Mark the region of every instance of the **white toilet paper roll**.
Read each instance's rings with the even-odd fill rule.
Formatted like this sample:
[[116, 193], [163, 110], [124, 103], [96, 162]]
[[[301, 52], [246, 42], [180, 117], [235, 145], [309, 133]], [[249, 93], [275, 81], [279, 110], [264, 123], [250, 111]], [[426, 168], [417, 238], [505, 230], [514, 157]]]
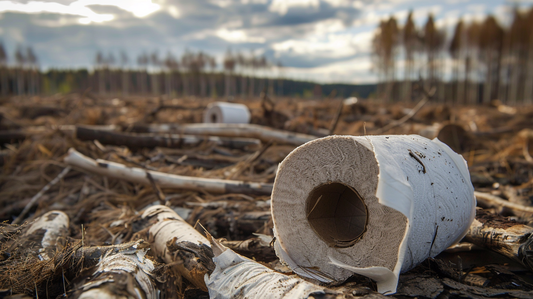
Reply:
[[291, 152], [279, 166], [272, 195], [272, 212], [276, 240], [275, 247], [278, 257], [293, 269], [297, 274], [324, 282], [342, 281], [356, 273], [372, 278], [377, 282], [379, 292], [391, 294], [396, 291], [399, 273], [410, 269], [429, 257], [433, 257], [463, 237], [474, 218], [476, 203], [466, 161], [438, 139], [431, 140], [415, 135], [390, 136], [330, 136], [306, 143]]
[[220, 102], [215, 102], [210, 104], [209, 104], [204, 113], [204, 123], [216, 123], [239, 124], [245, 124], [250, 122], [250, 113], [246, 105], [241, 104]]

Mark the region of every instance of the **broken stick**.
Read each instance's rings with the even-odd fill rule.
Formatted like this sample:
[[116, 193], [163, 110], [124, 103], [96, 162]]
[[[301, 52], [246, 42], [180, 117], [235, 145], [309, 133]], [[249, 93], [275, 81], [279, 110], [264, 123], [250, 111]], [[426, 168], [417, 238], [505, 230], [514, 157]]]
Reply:
[[104, 160], [94, 160], [85, 156], [71, 147], [64, 161], [68, 164], [88, 172], [114, 178], [121, 179], [131, 182], [147, 185], [152, 185], [146, 174], [148, 172], [160, 188], [174, 188], [205, 191], [216, 193], [242, 193], [247, 194], [270, 195], [272, 188], [272, 184], [257, 183], [231, 180], [211, 179], [176, 175], [153, 171], [132, 167], [128, 167], [122, 164]]

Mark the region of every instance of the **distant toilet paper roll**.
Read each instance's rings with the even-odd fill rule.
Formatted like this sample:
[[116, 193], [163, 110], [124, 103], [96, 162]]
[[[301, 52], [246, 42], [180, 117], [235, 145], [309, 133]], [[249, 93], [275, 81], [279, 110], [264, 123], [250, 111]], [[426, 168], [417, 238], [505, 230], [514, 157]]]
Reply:
[[430, 140], [417, 135], [397, 135], [393, 136], [331, 136], [309, 142], [292, 151], [279, 166], [272, 194], [272, 213], [276, 240], [275, 247], [278, 257], [297, 274], [324, 282], [343, 281], [355, 273], [366, 276], [376, 281], [379, 292], [391, 294], [396, 292], [399, 274], [412, 268], [429, 257], [435, 256], [452, 244], [462, 239], [474, 218], [476, 203], [466, 161], [438, 139]]
[[220, 102], [216, 102], [208, 105], [208, 106], [204, 112], [204, 123], [224, 123], [233, 124], [250, 123], [250, 113], [246, 105], [241, 104]]

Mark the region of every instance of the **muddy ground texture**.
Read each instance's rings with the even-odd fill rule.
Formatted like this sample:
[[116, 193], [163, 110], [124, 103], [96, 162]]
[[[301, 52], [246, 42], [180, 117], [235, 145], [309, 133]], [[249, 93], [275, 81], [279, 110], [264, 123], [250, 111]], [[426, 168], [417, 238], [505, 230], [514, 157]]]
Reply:
[[[269, 196], [248, 194], [213, 194], [203, 191], [168, 189], [158, 190], [151, 185], [142, 185], [84, 172], [74, 168], [40, 197], [18, 225], [11, 224], [41, 189], [67, 167], [63, 159], [71, 147], [91, 158], [108, 160], [131, 166], [188, 176], [273, 183], [278, 165], [296, 146], [265, 142], [240, 148], [233, 148], [206, 142], [150, 148], [109, 145], [98, 141], [81, 141], [60, 125], [112, 125], [115, 131], [134, 132], [146, 124], [184, 124], [201, 122], [204, 108], [214, 99], [123, 97], [99, 97], [88, 93], [45, 97], [14, 97], [1, 99], [0, 114], [0, 162], [2, 169], [0, 180], [0, 268], [0, 297], [12, 295], [51, 298], [68, 296], [86, 269], [81, 265], [70, 265], [71, 271], [44, 271], [38, 258], [26, 253], [32, 243], [17, 243], [24, 230], [33, 219], [51, 210], [62, 210], [70, 217], [69, 242], [75, 243], [83, 239], [83, 246], [118, 244], [132, 241], [136, 233], [131, 221], [138, 212], [153, 204], [167, 204], [193, 225], [200, 223], [216, 238], [224, 238], [229, 241], [241, 241], [257, 238], [256, 234], [272, 235]], [[333, 130], [333, 134], [419, 134], [431, 138], [438, 137], [467, 159], [475, 189], [524, 206], [531, 206], [533, 198], [533, 111], [532, 107], [507, 107], [496, 102], [485, 106], [447, 106], [428, 102], [410, 119], [405, 117], [416, 104], [387, 104], [365, 101], [344, 105], [340, 99], [309, 100], [285, 98], [267, 101], [260, 99], [241, 101], [251, 109], [252, 123], [290, 131], [320, 136], [329, 134], [341, 107], [338, 123]], [[524, 265], [491, 251], [478, 248], [472, 251], [446, 252], [401, 275], [397, 294], [388, 297], [447, 298], [533, 298], [533, 272]], [[166, 298], [208, 298], [207, 293], [165, 272], [166, 267], [160, 266], [162, 296]], [[355, 276], [337, 287], [350, 291], [353, 296], [380, 297], [373, 282], [361, 276]], [[533, 224], [532, 214], [499, 206], [489, 206], [479, 202], [479, 206], [489, 213], [508, 216], [520, 223]], [[259, 251], [239, 252], [279, 271], [291, 272], [277, 261], [272, 249], [262, 247]], [[468, 274], [475, 274], [475, 280], [467, 279]]]

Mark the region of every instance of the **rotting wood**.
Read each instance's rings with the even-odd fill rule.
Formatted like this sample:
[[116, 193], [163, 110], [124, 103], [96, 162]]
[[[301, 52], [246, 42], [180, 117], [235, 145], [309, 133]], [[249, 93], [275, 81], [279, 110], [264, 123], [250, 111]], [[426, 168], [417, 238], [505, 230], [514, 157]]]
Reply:
[[466, 241], [501, 254], [518, 261], [530, 269], [533, 269], [533, 227], [518, 223], [505, 217], [489, 213], [481, 209], [477, 209], [477, 213], [476, 217], [464, 239]]
[[76, 137], [80, 140], [97, 140], [103, 144], [121, 146], [126, 146], [132, 149], [149, 148], [161, 147], [178, 148], [184, 145], [195, 145], [204, 142], [212, 142], [218, 145], [230, 148], [242, 149], [251, 146], [258, 146], [260, 143], [258, 139], [234, 138], [204, 137], [171, 134], [171, 135], [140, 134], [122, 133], [106, 130], [77, 126], [76, 129]]
[[228, 180], [224, 180], [201, 178], [169, 174], [132, 167], [128, 167], [118, 163], [104, 160], [94, 160], [85, 156], [71, 148], [64, 160], [67, 164], [89, 172], [114, 178], [126, 180], [130, 182], [151, 185], [146, 175], [148, 171], [160, 188], [172, 188], [196, 190], [218, 193], [241, 193], [250, 194], [269, 195], [272, 190], [272, 185], [270, 184]]
[[160, 133], [169, 132], [189, 135], [229, 137], [234, 137], [255, 138], [265, 142], [271, 141], [275, 143], [281, 144], [300, 145], [317, 138], [315, 136], [280, 130], [278, 130], [263, 126], [251, 124], [187, 124], [183, 125], [163, 124], [159, 125], [151, 125], [134, 127], [133, 130], [137, 131], [155, 133]]

